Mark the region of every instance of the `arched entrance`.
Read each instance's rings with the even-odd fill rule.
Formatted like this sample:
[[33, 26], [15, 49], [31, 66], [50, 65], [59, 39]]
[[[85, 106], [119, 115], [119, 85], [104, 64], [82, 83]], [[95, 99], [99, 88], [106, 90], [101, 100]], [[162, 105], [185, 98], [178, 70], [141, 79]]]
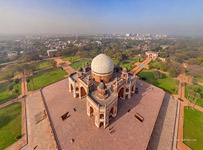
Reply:
[[90, 115], [91, 117], [94, 113], [94, 110], [91, 106], [90, 108]]
[[84, 88], [82, 86], [81, 88], [81, 97], [86, 96], [86, 92]]
[[104, 126], [104, 123], [102, 121], [100, 124], [100, 127]]
[[73, 87], [71, 83], [71, 92], [73, 92]]
[[119, 99], [120, 97], [123, 98], [124, 94], [124, 88], [121, 88], [118, 95]]
[[112, 107], [110, 111], [110, 114], [113, 114], [114, 112], [114, 107]]
[[134, 91], [134, 86], [132, 86], [131, 91]]

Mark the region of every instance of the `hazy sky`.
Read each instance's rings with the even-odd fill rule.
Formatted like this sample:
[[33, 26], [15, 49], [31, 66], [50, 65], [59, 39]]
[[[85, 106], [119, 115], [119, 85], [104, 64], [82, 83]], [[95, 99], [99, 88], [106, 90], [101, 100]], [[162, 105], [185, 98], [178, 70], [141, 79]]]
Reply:
[[203, 0], [0, 0], [0, 34], [6, 34], [47, 33], [62, 33], [66, 34], [79, 33], [92, 33], [90, 34], [99, 33], [157, 33], [183, 35], [203, 35]]

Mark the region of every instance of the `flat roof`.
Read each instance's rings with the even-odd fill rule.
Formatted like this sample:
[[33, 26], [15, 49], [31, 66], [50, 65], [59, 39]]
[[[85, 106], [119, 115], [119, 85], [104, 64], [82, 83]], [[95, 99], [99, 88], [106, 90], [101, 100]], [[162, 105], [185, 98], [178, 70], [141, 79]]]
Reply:
[[[53, 129], [56, 133], [56, 138], [58, 139], [59, 143], [61, 149], [96, 149], [115, 149], [119, 150], [128, 149], [146, 149], [149, 141], [161, 106], [165, 93], [164, 91], [140, 80], [137, 80], [137, 86], [139, 90], [138, 94], [133, 95], [131, 99], [124, 100], [118, 99], [118, 112], [117, 116], [110, 121], [110, 125], [105, 129], [103, 127], [99, 129], [95, 126], [94, 117], [89, 117], [87, 114], [86, 102], [86, 98], [82, 99], [78, 99], [73, 98], [72, 93], [68, 92], [68, 80], [64, 79], [43, 89], [43, 93], [45, 100], [53, 125]], [[135, 113], [139, 113], [145, 120], [141, 123], [134, 118]], [[69, 112], [70, 117], [63, 121], [62, 122], [61, 116], [67, 112]], [[72, 144], [71, 139], [75, 139]], [[109, 132], [114, 131], [114, 134]], [[76, 111], [73, 110], [74, 107]]]
[[57, 49], [53, 49], [51, 50], [47, 50], [47, 52], [52, 52], [59, 51]]

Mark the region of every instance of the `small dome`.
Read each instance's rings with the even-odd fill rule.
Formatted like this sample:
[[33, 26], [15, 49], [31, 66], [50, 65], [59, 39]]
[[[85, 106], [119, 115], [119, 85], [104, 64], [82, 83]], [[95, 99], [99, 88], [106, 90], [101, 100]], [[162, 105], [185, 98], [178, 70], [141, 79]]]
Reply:
[[99, 55], [95, 57], [92, 61], [91, 66], [92, 71], [97, 74], [100, 74], [102, 77], [102, 75], [106, 75], [112, 73], [114, 68], [114, 65], [112, 59], [108, 56], [104, 54], [99, 54]]
[[127, 72], [127, 68], [125, 68], [124, 67], [123, 72]]
[[105, 83], [103, 82], [102, 81], [99, 85], [100, 90], [101, 89], [105, 89], [106, 87]]
[[77, 70], [78, 72], [82, 72], [83, 70], [80, 66]]

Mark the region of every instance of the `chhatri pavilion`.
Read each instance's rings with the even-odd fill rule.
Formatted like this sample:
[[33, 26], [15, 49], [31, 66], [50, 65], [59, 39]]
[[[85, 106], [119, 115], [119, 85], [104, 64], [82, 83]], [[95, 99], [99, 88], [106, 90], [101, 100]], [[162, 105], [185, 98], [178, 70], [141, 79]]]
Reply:
[[136, 78], [130, 74], [128, 72], [126, 68], [123, 69], [119, 67], [114, 65], [111, 58], [104, 54], [100, 54], [95, 57], [92, 62], [90, 66], [87, 62], [83, 68], [78, 68], [77, 72], [74, 73], [69, 76], [69, 92], [72, 92], [74, 98], [85, 98], [86, 102], [87, 114], [89, 116], [95, 116], [95, 124], [98, 128], [103, 126], [105, 129], [109, 124], [109, 120], [117, 115], [118, 107], [118, 100], [119, 98], [123, 100], [128, 99], [135, 93], [136, 83]]

